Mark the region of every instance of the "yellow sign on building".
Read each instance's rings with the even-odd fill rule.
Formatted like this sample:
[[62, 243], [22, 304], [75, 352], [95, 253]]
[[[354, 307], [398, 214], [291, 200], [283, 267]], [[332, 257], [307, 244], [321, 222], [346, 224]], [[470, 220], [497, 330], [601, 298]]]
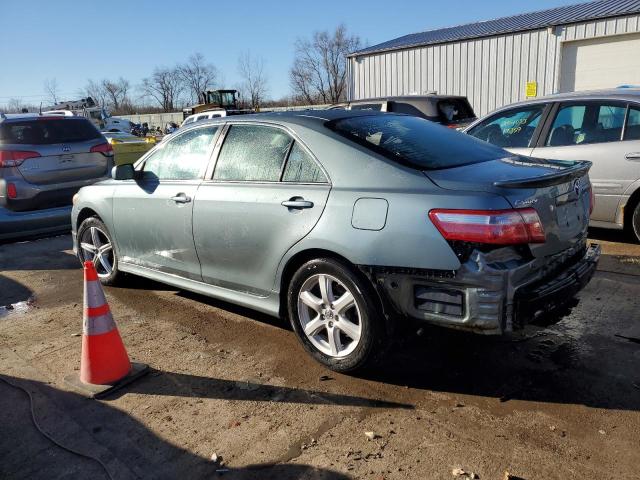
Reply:
[[537, 95], [537, 82], [535, 81], [530, 81], [526, 83], [526, 96], [527, 98], [536, 97]]

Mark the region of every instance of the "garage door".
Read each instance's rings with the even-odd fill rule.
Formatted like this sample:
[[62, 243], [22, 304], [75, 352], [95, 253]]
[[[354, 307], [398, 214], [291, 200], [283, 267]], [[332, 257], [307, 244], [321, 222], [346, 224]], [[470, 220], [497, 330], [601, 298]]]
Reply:
[[615, 87], [624, 84], [640, 85], [640, 34], [628, 34], [619, 36], [564, 43], [562, 49], [562, 59], [560, 85], [560, 91], [565, 92]]

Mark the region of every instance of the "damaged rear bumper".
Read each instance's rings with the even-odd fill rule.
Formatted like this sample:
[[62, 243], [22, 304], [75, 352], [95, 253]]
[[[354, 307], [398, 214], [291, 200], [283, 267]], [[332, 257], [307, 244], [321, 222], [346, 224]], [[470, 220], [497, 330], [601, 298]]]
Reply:
[[574, 247], [550, 257], [532, 259], [523, 257], [511, 246], [484, 253], [475, 250], [457, 271], [417, 271], [378, 267], [367, 269], [380, 293], [396, 312], [404, 316], [443, 326], [486, 334], [499, 334], [514, 330], [558, 311], [574, 302], [575, 295], [585, 287], [595, 272], [600, 255], [600, 246], [595, 244], [587, 245], [584, 241]]

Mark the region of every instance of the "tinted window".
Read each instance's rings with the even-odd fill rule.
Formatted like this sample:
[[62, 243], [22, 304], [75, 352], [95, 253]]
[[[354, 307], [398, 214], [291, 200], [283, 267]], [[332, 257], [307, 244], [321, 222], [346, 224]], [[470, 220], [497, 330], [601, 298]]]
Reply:
[[310, 183], [326, 183], [327, 179], [319, 167], [310, 155], [296, 142], [291, 149], [285, 169], [283, 177], [283, 181], [287, 182]]
[[12, 144], [32, 144], [36, 145], [62, 143], [67, 143], [91, 140], [100, 138], [101, 135], [92, 123], [83, 118], [46, 118], [35, 120], [27, 120], [11, 122], [4, 122], [0, 127], [0, 142]]
[[144, 171], [153, 174], [160, 180], [188, 180], [201, 178], [204, 174], [209, 158], [209, 152], [213, 138], [218, 127], [207, 127], [194, 129], [179, 135], [169, 141], [145, 161]]
[[382, 107], [382, 103], [370, 103], [366, 104], [352, 104], [350, 108], [352, 110], [366, 110], [381, 111]]
[[396, 161], [421, 169], [432, 169], [445, 168], [481, 162], [511, 155], [503, 150], [427, 120], [415, 117], [384, 114], [349, 118], [328, 122], [327, 126], [342, 135], [370, 149]]
[[497, 146], [507, 148], [523, 148], [531, 146], [531, 141], [544, 109], [544, 105], [536, 105], [529, 107], [516, 109], [498, 114], [482, 122], [469, 131], [468, 134]]
[[281, 129], [270, 127], [250, 125], [233, 125], [228, 132], [218, 158], [213, 179], [239, 181], [279, 181], [282, 166], [291, 145], [292, 138]]
[[620, 140], [626, 111], [625, 107], [613, 105], [594, 103], [562, 105], [557, 114], [546, 142], [546, 146], [566, 146], [608, 142]]
[[466, 99], [458, 98], [453, 98], [449, 99], [438, 101], [438, 110], [441, 124], [450, 124], [460, 122], [464, 120], [475, 118], [475, 115], [469, 103]]
[[640, 109], [636, 108], [630, 108], [629, 111], [624, 137], [625, 140], [640, 140]]

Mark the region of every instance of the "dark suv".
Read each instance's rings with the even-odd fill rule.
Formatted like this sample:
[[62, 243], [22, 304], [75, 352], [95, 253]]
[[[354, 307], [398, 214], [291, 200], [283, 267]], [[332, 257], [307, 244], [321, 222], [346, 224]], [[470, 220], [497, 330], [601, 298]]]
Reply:
[[70, 214], [73, 195], [82, 187], [108, 177], [113, 163], [113, 151], [111, 146], [89, 120], [81, 117], [44, 116], [36, 114], [24, 114], [8, 115], [0, 114], [0, 240], [58, 231], [70, 226]]
[[461, 129], [476, 120], [476, 116], [466, 96], [457, 96], [429, 94], [422, 95], [395, 96], [356, 100], [336, 107], [352, 110], [372, 110], [386, 112], [402, 113], [424, 118], [451, 128]]

